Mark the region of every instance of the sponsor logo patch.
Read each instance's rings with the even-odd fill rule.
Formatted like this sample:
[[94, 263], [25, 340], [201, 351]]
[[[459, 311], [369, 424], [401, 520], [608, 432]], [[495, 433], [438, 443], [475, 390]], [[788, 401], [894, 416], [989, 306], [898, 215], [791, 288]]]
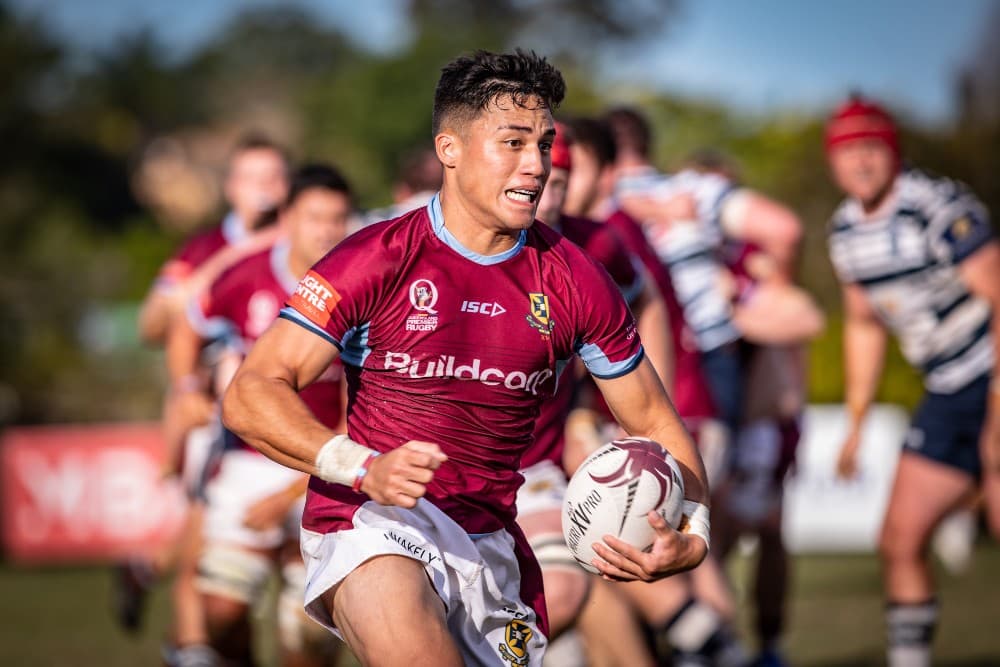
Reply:
[[329, 321], [333, 310], [340, 301], [341, 297], [328, 281], [316, 272], [310, 270], [297, 286], [295, 291], [289, 299], [288, 304], [315, 324], [321, 327], [325, 327]]
[[461, 312], [476, 313], [481, 314], [492, 318], [507, 312], [505, 308], [497, 302], [491, 302], [469, 301], [467, 300], [462, 303]]
[[438, 299], [438, 290], [432, 281], [425, 279], [419, 279], [410, 284], [409, 291], [409, 300], [416, 313], [411, 313], [407, 318], [405, 325], [405, 331], [435, 331], [438, 325], [438, 320], [436, 306]]

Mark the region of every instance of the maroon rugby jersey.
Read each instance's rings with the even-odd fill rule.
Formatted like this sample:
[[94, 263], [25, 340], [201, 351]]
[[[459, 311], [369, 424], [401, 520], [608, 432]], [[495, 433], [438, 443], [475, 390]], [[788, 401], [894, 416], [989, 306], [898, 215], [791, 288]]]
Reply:
[[181, 247], [162, 267], [154, 283], [155, 289], [168, 290], [186, 279], [202, 264], [218, 251], [228, 246], [241, 243], [250, 236], [235, 213], [230, 213], [216, 226], [196, 234], [184, 243]]
[[[588, 219], [563, 215], [555, 228], [566, 238], [582, 248], [605, 268], [618, 287], [629, 306], [640, 296], [643, 290], [642, 274], [616, 232], [608, 226]], [[565, 422], [572, 408], [577, 383], [571, 368], [560, 379], [555, 397], [543, 403], [534, 430], [534, 441], [522, 458], [521, 467], [523, 469], [545, 460], [550, 461], [561, 468], [565, 439]]]
[[[207, 341], [226, 337], [238, 345], [245, 353], [253, 343], [276, 319], [284, 302], [296, 288], [297, 280], [288, 267], [289, 248], [286, 241], [280, 241], [270, 248], [240, 260], [226, 271], [195, 301], [188, 305], [188, 319], [197, 332]], [[337, 360], [318, 380], [300, 392], [300, 396], [320, 422], [332, 429], [338, 425], [342, 415], [341, 384], [343, 373], [341, 364]], [[255, 450], [234, 435], [227, 433], [226, 446]]]
[[[552, 398], [558, 371], [577, 353], [594, 375], [610, 379], [630, 372], [641, 362], [642, 350], [631, 314], [609, 275], [580, 249], [540, 223], [522, 232], [516, 245], [504, 253], [485, 257], [462, 247], [445, 227], [438, 196], [429, 205], [395, 219], [372, 225], [347, 238], [309, 271], [280, 315], [329, 340], [341, 351], [349, 386], [348, 432], [353, 439], [384, 453], [412, 439], [438, 443], [449, 458], [436, 473], [425, 496], [471, 534], [514, 527], [516, 490], [523, 480], [517, 469], [530, 441], [540, 402]], [[304, 528], [323, 533], [351, 527], [352, 515], [369, 498], [346, 487], [312, 478], [303, 521]]]
[[715, 412], [711, 397], [701, 369], [700, 354], [693, 340], [693, 335], [685, 325], [683, 309], [677, 299], [669, 272], [661, 262], [647, 240], [641, 226], [623, 211], [617, 210], [607, 219], [606, 224], [617, 232], [630, 252], [639, 259], [659, 288], [666, 305], [673, 342], [675, 373], [674, 385], [670, 392], [671, 398], [680, 416], [686, 419], [695, 419], [715, 416]]

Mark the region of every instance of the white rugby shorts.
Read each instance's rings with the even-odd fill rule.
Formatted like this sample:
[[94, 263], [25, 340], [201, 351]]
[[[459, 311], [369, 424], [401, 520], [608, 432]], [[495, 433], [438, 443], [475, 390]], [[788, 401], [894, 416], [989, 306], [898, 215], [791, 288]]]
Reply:
[[398, 555], [421, 561], [429, 579], [445, 605], [448, 625], [467, 665], [506, 667], [540, 666], [547, 641], [538, 628], [535, 611], [520, 599], [521, 577], [514, 549], [514, 539], [506, 530], [480, 535], [470, 535], [438, 508], [422, 498], [414, 509], [380, 505], [368, 500], [353, 516], [353, 528], [325, 534], [303, 529], [300, 542], [307, 571], [305, 606], [308, 615], [340, 637], [332, 619], [319, 598], [366, 561], [382, 555]]
[[294, 503], [285, 521], [278, 525], [262, 531], [254, 530], [244, 526], [245, 514], [257, 502], [286, 488], [302, 476], [301, 472], [296, 471], [271, 460], [261, 454], [247, 450], [227, 450], [222, 456], [218, 473], [209, 482], [206, 489], [207, 506], [205, 515], [204, 534], [206, 541], [241, 546], [253, 549], [270, 549], [278, 546], [288, 539], [294, 539], [301, 521], [302, 503]]
[[567, 484], [565, 473], [551, 461], [543, 460], [519, 471], [524, 476], [524, 482], [518, 490], [516, 504], [519, 516], [551, 510], [560, 510], [563, 505]]

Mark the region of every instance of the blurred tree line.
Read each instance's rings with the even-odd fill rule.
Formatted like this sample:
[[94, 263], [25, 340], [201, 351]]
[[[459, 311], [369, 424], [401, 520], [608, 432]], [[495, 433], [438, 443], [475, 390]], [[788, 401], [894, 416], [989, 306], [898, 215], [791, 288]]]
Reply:
[[[215, 222], [222, 211], [218, 188], [229, 147], [244, 130], [263, 130], [289, 146], [296, 160], [329, 159], [350, 177], [364, 206], [385, 205], [399, 157], [417, 145], [429, 143], [431, 100], [440, 67], [461, 51], [522, 45], [546, 53], [564, 70], [570, 89], [564, 113], [591, 113], [623, 101], [640, 105], [654, 121], [661, 166], [674, 167], [691, 151], [710, 146], [734, 158], [744, 182], [791, 204], [808, 228], [800, 278], [830, 314], [829, 330], [813, 347], [812, 400], [837, 401], [841, 394], [839, 297], [825, 251], [824, 225], [839, 198], [827, 177], [821, 139], [823, 118], [794, 115], [749, 118], [720, 106], [647, 91], [632, 91], [627, 99], [611, 99], [591, 73], [608, 48], [656, 35], [684, 9], [671, 0], [497, 0], [487, 4], [456, 0], [412, 0], [406, 5], [412, 36], [402, 47], [388, 53], [367, 51], [346, 34], [297, 9], [247, 10], [196, 52], [178, 60], [148, 31], [141, 31], [96, 53], [81, 54], [52, 36], [40, 21], [17, 14], [0, 3], [0, 130], [4, 139], [0, 175], [0, 424], [155, 418], [163, 385], [160, 354], [139, 347], [134, 332], [135, 309], [164, 259], [195, 226]], [[995, 46], [986, 45], [957, 87], [963, 118], [953, 127], [928, 129], [908, 123], [903, 109], [904, 145], [914, 163], [967, 182], [999, 212], [1000, 118], [990, 102], [1000, 70]], [[896, 354], [880, 397], [912, 404], [920, 386]]]

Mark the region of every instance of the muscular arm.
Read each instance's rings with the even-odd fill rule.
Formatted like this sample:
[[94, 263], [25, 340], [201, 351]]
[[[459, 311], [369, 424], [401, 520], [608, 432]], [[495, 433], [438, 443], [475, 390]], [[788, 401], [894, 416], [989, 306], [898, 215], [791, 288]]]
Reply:
[[693, 441], [683, 425], [649, 361], [645, 358], [634, 371], [618, 378], [604, 380], [595, 378], [596, 383], [620, 425], [631, 435], [649, 438], [663, 445], [677, 461], [682, 471], [686, 498], [704, 504], [708, 504], [707, 479], [702, 460]]
[[888, 332], [879, 320], [860, 287], [855, 285], [846, 285], [843, 290], [844, 307], [845, 311], [844, 334], [845, 399], [852, 431], [859, 431], [864, 417], [873, 401], [880, 380], [887, 348]]
[[[659, 514], [650, 511], [648, 518], [656, 534], [655, 542], [646, 552], [610, 535], [593, 547], [599, 558], [592, 562], [607, 579], [632, 581], [636, 580], [651, 581], [696, 567], [708, 553], [708, 489], [706, 473], [699, 453], [676, 413], [651, 364], [644, 358], [639, 367], [624, 376], [608, 380], [596, 380], [610, 408], [623, 428], [632, 435], [650, 438], [665, 446], [679, 464], [685, 487], [685, 522], [679, 531], [672, 529]], [[696, 504], [689, 515], [687, 506]]]
[[167, 334], [174, 310], [171, 296], [163, 290], [154, 287], [148, 292], [141, 305], [137, 325], [139, 338], [144, 343], [151, 346], [160, 346], [165, 343]]
[[857, 470], [857, 454], [860, 444], [861, 427], [865, 416], [874, 398], [881, 375], [887, 347], [888, 333], [877, 317], [862, 289], [858, 285], [848, 284], [843, 287], [843, 298], [845, 317], [843, 334], [845, 379], [845, 402], [848, 415], [848, 433], [839, 453], [836, 472], [842, 477], [853, 477]]
[[[223, 421], [228, 428], [268, 457], [291, 468], [332, 481], [334, 477], [325, 477], [316, 462], [320, 451], [328, 452], [327, 446], [341, 449], [364, 450], [363, 444], [329, 442], [335, 433], [314, 417], [297, 392], [317, 379], [339, 354], [336, 347], [319, 336], [287, 320], [278, 319], [258, 340], [237, 372], [223, 399]], [[361, 478], [360, 490], [379, 503], [413, 507], [423, 494], [435, 471], [447, 458], [436, 444], [410, 440], [384, 455], [369, 460], [368, 474]]]
[[314, 417], [297, 392], [320, 376], [338, 354], [337, 347], [303, 327], [279, 318], [258, 340], [235, 375], [224, 397], [222, 415], [224, 424], [241, 438], [270, 458], [291, 468], [311, 474], [316, 474], [315, 462], [319, 449], [335, 434]]
[[[1000, 474], [1000, 392], [997, 388], [997, 383], [1000, 376], [1000, 283], [997, 279], [1000, 274], [1000, 243], [992, 241], [973, 253], [958, 265], [959, 276], [972, 293], [990, 303], [993, 315], [991, 323], [994, 351], [994, 365], [991, 388], [988, 397], [986, 416], [983, 432], [981, 454], [983, 458], [984, 470], [989, 474]], [[993, 519], [1000, 526], [1000, 497], [991, 500], [992, 514], [998, 515]], [[988, 495], [1000, 495], [1000, 488], [988, 486]]]

